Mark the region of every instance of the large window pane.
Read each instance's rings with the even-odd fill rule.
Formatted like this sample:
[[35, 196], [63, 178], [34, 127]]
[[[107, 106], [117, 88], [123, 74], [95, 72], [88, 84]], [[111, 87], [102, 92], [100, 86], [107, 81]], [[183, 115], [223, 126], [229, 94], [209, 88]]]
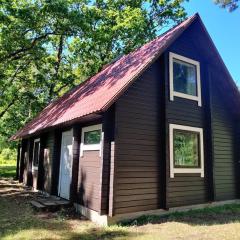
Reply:
[[199, 145], [200, 147], [199, 140], [199, 133], [180, 130], [175, 129], [173, 133], [174, 160], [174, 163], [175, 167], [200, 167], [200, 154]]
[[99, 144], [100, 142], [101, 134], [101, 130], [96, 130], [92, 131], [86, 132], [84, 134], [84, 144]]
[[184, 62], [179, 60], [174, 59], [173, 62], [173, 79], [174, 91], [190, 95], [197, 96], [197, 81], [196, 66]]

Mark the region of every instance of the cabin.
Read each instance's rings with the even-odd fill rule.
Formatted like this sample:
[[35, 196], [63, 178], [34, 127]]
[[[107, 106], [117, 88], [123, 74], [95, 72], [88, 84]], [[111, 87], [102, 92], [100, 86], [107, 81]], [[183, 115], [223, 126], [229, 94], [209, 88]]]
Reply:
[[21, 142], [18, 153], [19, 171], [19, 181], [32, 188], [71, 201], [79, 212], [94, 221], [105, 225], [118, 220], [146, 214], [156, 214], [188, 206], [203, 206], [218, 202], [235, 201], [240, 197], [239, 173], [240, 107], [240, 95], [236, 86], [198, 14], [196, 14], [166, 32], [150, 42], [104, 67], [101, 71], [47, 106], [44, 110], [15, 134], [12, 139]]

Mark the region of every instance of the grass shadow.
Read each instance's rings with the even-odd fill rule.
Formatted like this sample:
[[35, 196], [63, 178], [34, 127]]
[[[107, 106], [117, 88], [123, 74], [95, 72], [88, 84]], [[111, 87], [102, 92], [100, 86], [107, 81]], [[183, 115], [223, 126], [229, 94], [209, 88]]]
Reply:
[[10, 179], [0, 179], [0, 239], [61, 239], [72, 240], [76, 239], [87, 240], [97, 239], [101, 240], [114, 239], [121, 237], [129, 239], [131, 234], [126, 227], [115, 226], [103, 228], [96, 225], [89, 221], [84, 220], [70, 212], [69, 211], [65, 212], [52, 213], [46, 212], [35, 212], [30, 206], [28, 202], [35, 197], [35, 193], [32, 192], [25, 189], [19, 184], [17, 182]]
[[192, 226], [200, 225], [207, 225], [209, 226], [217, 224], [223, 224], [236, 222], [240, 222], [240, 204], [227, 204], [222, 206], [210, 207], [202, 209], [191, 210], [184, 212], [176, 212], [160, 216], [154, 215], [144, 215], [140, 217], [133, 219], [124, 221], [117, 223], [121, 226], [140, 226], [148, 224], [159, 224], [169, 222], [173, 222], [184, 223], [188, 224]]

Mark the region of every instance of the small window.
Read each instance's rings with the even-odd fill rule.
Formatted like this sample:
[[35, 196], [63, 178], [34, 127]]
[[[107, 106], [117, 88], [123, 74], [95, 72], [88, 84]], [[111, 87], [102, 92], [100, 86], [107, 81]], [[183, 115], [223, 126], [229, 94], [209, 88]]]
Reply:
[[100, 130], [96, 130], [85, 132], [84, 135], [84, 144], [99, 144], [101, 139], [101, 130], [99, 129]]
[[199, 106], [201, 106], [201, 96], [200, 73], [200, 66], [199, 62], [193, 60], [173, 53], [170, 53], [170, 61], [169, 59], [170, 67], [169, 65], [170, 73], [170, 100], [174, 101], [174, 96], [179, 97], [186, 98], [188, 99], [197, 101]]
[[32, 164], [33, 166], [33, 170], [38, 170], [39, 161], [40, 151], [40, 139], [36, 139], [34, 140], [33, 153], [33, 160]]
[[101, 156], [101, 154], [102, 148], [101, 150], [102, 144], [102, 125], [100, 124], [96, 125], [94, 125], [82, 128], [82, 134], [80, 150], [80, 155], [82, 158], [84, 151], [99, 151], [99, 156]]
[[170, 124], [170, 138], [169, 136], [170, 142], [170, 174], [173, 178], [175, 173], [200, 173], [202, 177], [204, 176], [203, 149], [203, 131], [201, 128], [197, 128], [186, 126]]

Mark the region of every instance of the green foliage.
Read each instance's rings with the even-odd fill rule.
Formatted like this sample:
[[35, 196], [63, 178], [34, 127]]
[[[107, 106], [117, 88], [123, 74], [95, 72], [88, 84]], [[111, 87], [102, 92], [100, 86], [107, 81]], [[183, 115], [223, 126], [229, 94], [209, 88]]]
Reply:
[[84, 143], [87, 144], [96, 144], [100, 143], [101, 137], [101, 131], [99, 130], [92, 130], [94, 131], [85, 132], [84, 137]]
[[1, 151], [0, 155], [0, 159], [7, 160], [15, 160], [17, 156], [17, 154], [15, 149], [5, 148]]
[[0, 178], [3, 177], [9, 178], [10, 177], [15, 177], [16, 175], [16, 151], [15, 151], [11, 149], [7, 148], [8, 149], [3, 149], [1, 153], [0, 154]]
[[125, 54], [152, 39], [165, 27], [183, 20], [187, 16], [181, 4], [184, 0], [52, 0], [0, 0], [0, 131], [0, 150], [7, 147], [15, 147], [14, 143], [8, 143], [8, 138], [33, 117], [50, 102], [100, 70], [102, 66], [120, 55]]
[[198, 135], [195, 133], [187, 132], [179, 130], [174, 130], [174, 164], [177, 166], [185, 166], [194, 167], [198, 166], [199, 155], [198, 146], [199, 146], [198, 139]]
[[4, 159], [8, 160], [16, 157], [16, 151], [12, 150], [9, 148], [4, 148], [1, 153], [0, 156]]
[[226, 8], [231, 12], [237, 9], [238, 8], [239, 0], [215, 0], [215, 3], [221, 6], [221, 7]]

